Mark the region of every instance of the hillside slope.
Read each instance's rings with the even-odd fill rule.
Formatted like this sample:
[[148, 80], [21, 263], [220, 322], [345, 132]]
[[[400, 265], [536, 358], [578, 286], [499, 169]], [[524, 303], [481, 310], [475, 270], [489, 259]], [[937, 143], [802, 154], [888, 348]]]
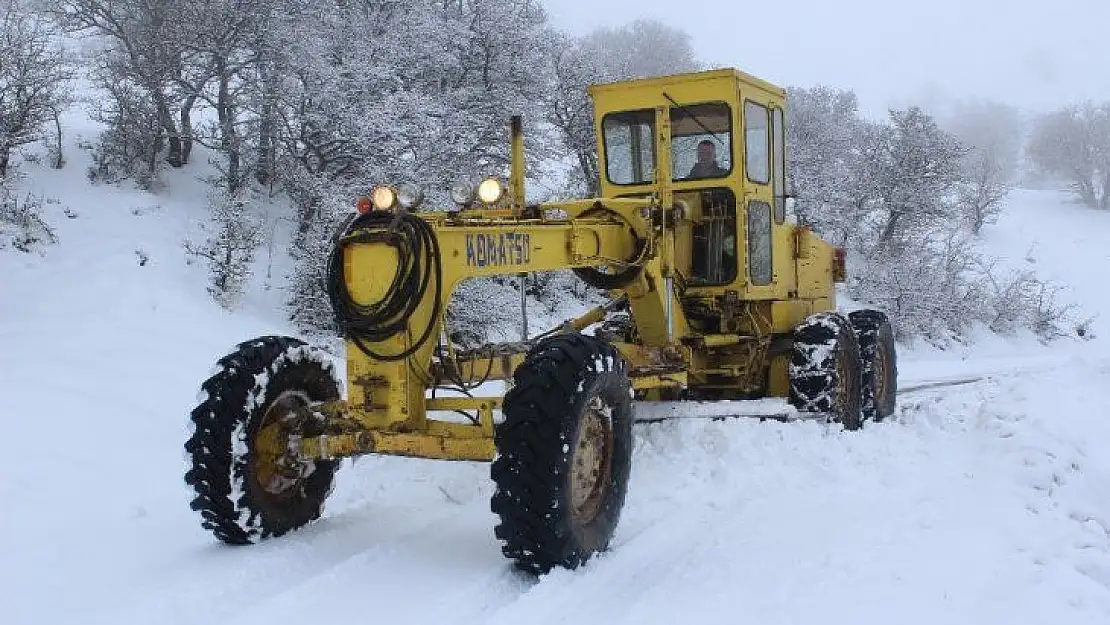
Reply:
[[[8, 625], [40, 623], [183, 624], [370, 618], [397, 623], [674, 623], [678, 622], [839, 623], [1110, 623], [1110, 367], [1105, 338], [1043, 347], [1030, 340], [992, 340], [949, 353], [903, 352], [900, 383], [904, 388], [953, 377], [982, 378], [963, 386], [926, 389], [902, 396], [897, 417], [854, 434], [814, 423], [680, 422], [639, 426], [628, 502], [612, 551], [577, 572], [557, 571], [537, 582], [511, 572], [492, 535], [487, 466], [372, 457], [344, 466], [323, 521], [288, 537], [249, 548], [225, 548], [199, 527], [182, 480], [187, 414], [215, 361], [239, 341], [261, 334], [293, 332], [271, 308], [278, 295], [255, 293], [242, 312], [225, 313], [205, 293], [203, 267], [185, 265], [180, 243], [200, 213], [198, 183], [182, 172], [164, 197], [86, 185], [79, 153], [60, 173], [28, 166], [28, 185], [61, 200], [47, 209], [62, 241], [41, 259], [6, 250], [0, 254], [0, 393], [6, 399], [4, 436], [0, 437], [0, 611]], [[1035, 264], [1067, 282], [1075, 298], [1105, 317], [1110, 307], [1096, 280], [1110, 270], [1110, 257], [1094, 243], [1110, 235], [1108, 216], [1065, 205], [1060, 195], [1022, 193], [985, 239], [992, 249], [1014, 252], [1036, 239]], [[75, 220], [61, 214], [66, 205], [79, 214]]]

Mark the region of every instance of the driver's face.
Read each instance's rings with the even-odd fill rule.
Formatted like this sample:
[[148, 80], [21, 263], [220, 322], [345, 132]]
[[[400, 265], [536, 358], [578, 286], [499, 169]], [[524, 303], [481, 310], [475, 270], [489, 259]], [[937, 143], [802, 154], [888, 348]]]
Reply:
[[709, 163], [715, 161], [715, 147], [711, 144], [700, 144], [698, 147], [698, 162]]

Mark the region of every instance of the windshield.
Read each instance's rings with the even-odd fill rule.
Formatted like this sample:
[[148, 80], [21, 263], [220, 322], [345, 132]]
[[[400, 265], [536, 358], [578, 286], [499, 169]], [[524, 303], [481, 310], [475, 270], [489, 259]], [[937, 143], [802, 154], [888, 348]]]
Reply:
[[705, 103], [692, 105], [672, 106], [670, 110], [672, 137], [672, 175], [674, 180], [690, 180], [726, 177], [732, 170], [731, 137], [731, 111], [726, 103]]

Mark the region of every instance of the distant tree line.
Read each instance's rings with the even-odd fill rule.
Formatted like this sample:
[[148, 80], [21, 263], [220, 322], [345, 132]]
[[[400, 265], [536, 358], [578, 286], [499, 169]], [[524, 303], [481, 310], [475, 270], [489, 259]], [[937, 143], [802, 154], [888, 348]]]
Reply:
[[1038, 171], [1068, 183], [1082, 203], [1093, 208], [1110, 209], [1110, 102], [1098, 104], [1089, 101], [1079, 104], [1074, 104], [1039, 117], [1034, 122], [1028, 146], [1029, 159]]

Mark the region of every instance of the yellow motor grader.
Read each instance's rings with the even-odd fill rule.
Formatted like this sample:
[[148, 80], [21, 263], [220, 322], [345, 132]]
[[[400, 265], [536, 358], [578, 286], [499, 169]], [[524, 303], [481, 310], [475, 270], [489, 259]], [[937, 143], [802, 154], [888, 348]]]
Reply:
[[[523, 570], [542, 575], [553, 567], [575, 568], [608, 547], [624, 505], [631, 466], [633, 411], [639, 402], [784, 397], [798, 413], [835, 422], [850, 430], [892, 414], [895, 406], [896, 364], [890, 324], [879, 310], [837, 313], [834, 284], [845, 279], [844, 254], [795, 221], [786, 182], [785, 91], [740, 71], [725, 69], [592, 86], [602, 197], [545, 203], [526, 202], [521, 119], [510, 120], [512, 165], [508, 181], [494, 177], [456, 184], [449, 192], [455, 206], [424, 211], [422, 190], [409, 184], [376, 186], [362, 199], [335, 240], [328, 264], [327, 291], [346, 346], [345, 397], [334, 365], [324, 353], [293, 337], [265, 336], [247, 341], [219, 361], [218, 372], [202, 384], [202, 402], [191, 412], [194, 432], [185, 446], [192, 463], [185, 477], [204, 526], [225, 543], [246, 544], [285, 534], [319, 518], [341, 459], [368, 453], [446, 460], [491, 462], [492, 502], [503, 553]], [[565, 270], [612, 296], [608, 303], [522, 342], [466, 347], [449, 340], [445, 306], [464, 279]], [[497, 379], [508, 393], [483, 392]]]

